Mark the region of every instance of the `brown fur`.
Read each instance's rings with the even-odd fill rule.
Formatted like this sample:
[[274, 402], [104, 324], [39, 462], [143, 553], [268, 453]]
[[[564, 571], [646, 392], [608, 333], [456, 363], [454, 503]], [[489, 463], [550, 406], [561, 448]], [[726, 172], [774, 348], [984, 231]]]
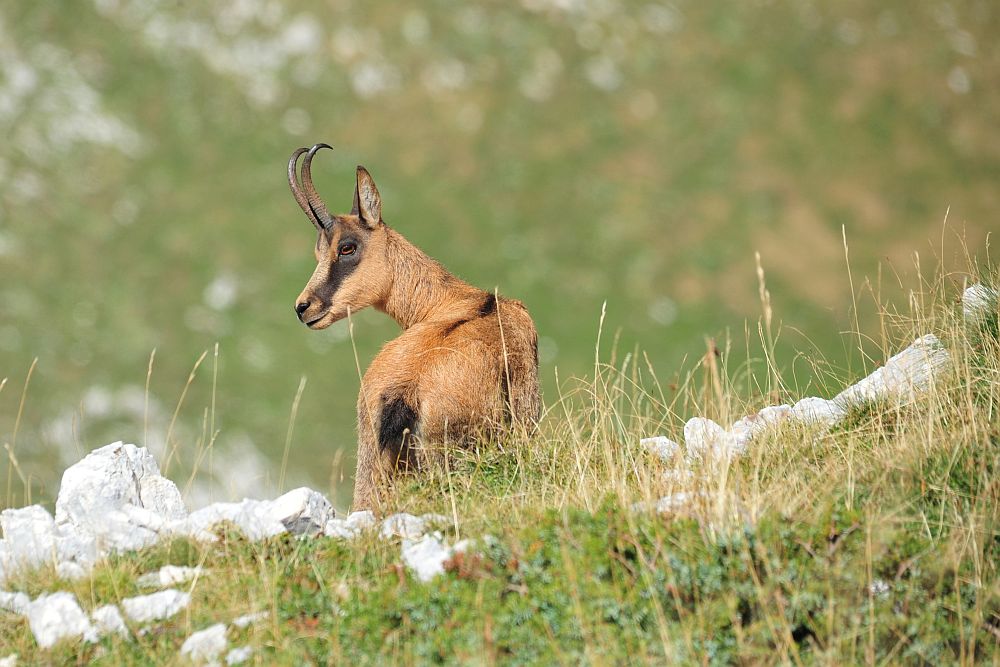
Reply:
[[[317, 330], [371, 305], [397, 320], [404, 332], [384, 346], [363, 376], [357, 407], [359, 445], [353, 509], [376, 509], [382, 504], [385, 485], [402, 469], [419, 469], [440, 459], [442, 446], [467, 446], [477, 437], [496, 433], [498, 428], [532, 427], [538, 420], [540, 405], [537, 371], [537, 336], [531, 317], [521, 302], [497, 296], [459, 280], [381, 221], [381, 199], [369, 173], [359, 165], [353, 213], [334, 216], [321, 212], [316, 253], [317, 267], [295, 305], [301, 320]], [[355, 252], [342, 256], [347, 241], [356, 244]]]

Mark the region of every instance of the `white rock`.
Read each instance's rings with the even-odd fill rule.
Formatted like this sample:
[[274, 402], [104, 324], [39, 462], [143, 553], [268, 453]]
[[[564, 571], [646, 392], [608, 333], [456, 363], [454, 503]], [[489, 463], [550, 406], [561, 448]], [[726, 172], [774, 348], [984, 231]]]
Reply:
[[30, 628], [40, 648], [50, 648], [62, 639], [83, 638], [89, 641], [96, 641], [97, 633], [87, 616], [80, 607], [72, 594], [64, 591], [60, 591], [55, 593], [38, 597], [28, 605], [26, 612]]
[[78, 563], [71, 561], [65, 561], [57, 564], [56, 569], [56, 573], [58, 577], [69, 581], [75, 581], [86, 577], [89, 571]]
[[326, 537], [334, 537], [344, 539], [352, 539], [357, 536], [357, 532], [353, 529], [349, 527], [346, 519], [342, 519], [334, 518], [327, 522], [323, 532]]
[[53, 518], [46, 509], [38, 504], [18, 509], [7, 509], [0, 513], [0, 527], [3, 531], [5, 548], [5, 570], [13, 571], [23, 567], [35, 567], [44, 562], [54, 563], [56, 556], [56, 528]]
[[62, 533], [93, 536], [97, 544], [97, 556], [109, 549], [121, 551], [138, 549], [155, 543], [166, 521], [183, 519], [187, 513], [176, 485], [161, 476], [154, 458], [146, 449], [118, 442], [95, 450], [64, 472], [56, 504], [56, 521]]
[[235, 648], [228, 652], [225, 659], [227, 665], [235, 665], [244, 663], [252, 657], [253, 651], [252, 647], [246, 646]]
[[5, 657], [0, 658], [0, 667], [16, 667], [18, 655], [15, 652]]
[[763, 430], [763, 423], [757, 420], [757, 415], [746, 416], [738, 420], [731, 425], [729, 430], [729, 434], [735, 446], [739, 447], [745, 450], [755, 435], [759, 432]]
[[656, 513], [666, 513], [675, 512], [690, 505], [698, 494], [691, 492], [679, 492], [662, 497], [656, 502], [655, 509]]
[[186, 519], [172, 524], [171, 530], [201, 541], [211, 541], [215, 539], [213, 528], [222, 522], [231, 522], [252, 541], [260, 540], [287, 532], [312, 535], [321, 532], [333, 516], [334, 512], [328, 500], [320, 493], [304, 487], [289, 492], [272, 501], [246, 499], [237, 503], [215, 503], [194, 512]]
[[929, 334], [914, 341], [914, 343], [890, 359], [885, 365], [854, 385], [841, 392], [834, 400], [837, 404], [846, 409], [874, 401], [883, 400], [899, 403], [909, 402], [919, 393], [929, 388], [934, 382], [950, 365], [950, 353], [944, 349], [936, 336]]
[[244, 629], [260, 620], [267, 618], [268, 613], [264, 611], [260, 611], [240, 616], [233, 620], [232, 625], [240, 629]]
[[162, 533], [172, 520], [178, 520], [178, 517], [165, 517], [156, 511], [134, 505], [127, 505], [121, 508], [120, 513], [129, 524], [136, 527], [144, 529], [154, 534]]
[[288, 492], [271, 502], [271, 509], [273, 516], [279, 520], [289, 532], [298, 535], [314, 535], [322, 532], [328, 521], [334, 517], [334, 511], [329, 501], [321, 494], [309, 488], [302, 487]]
[[746, 446], [740, 443], [727, 431], [713, 420], [701, 417], [695, 417], [688, 420], [684, 428], [684, 433], [687, 459], [692, 460], [699, 460], [706, 457], [718, 460], [731, 456], [743, 454]]
[[801, 422], [807, 424], [830, 428], [840, 422], [847, 416], [847, 412], [841, 405], [834, 401], [817, 397], [810, 397], [799, 400], [791, 409], [791, 416]]
[[173, 589], [168, 589], [153, 594], [122, 599], [121, 604], [125, 614], [130, 620], [140, 623], [168, 618], [188, 606], [190, 602], [190, 594]]
[[377, 523], [376, 518], [373, 512], [369, 510], [363, 510], [349, 513], [346, 520], [350, 526], [360, 530], [366, 530], [374, 528]]
[[218, 524], [229, 522], [235, 525], [248, 539], [256, 541], [284, 533], [287, 529], [280, 519], [275, 516], [269, 502], [249, 499], [236, 503], [215, 503], [192, 513], [188, 518], [174, 525], [173, 530], [201, 541], [213, 541], [215, 537], [212, 531]]
[[98, 546], [95, 536], [78, 530], [71, 526], [57, 526], [56, 550], [57, 556], [61, 562], [71, 561], [79, 565], [87, 572], [91, 570], [93, 565], [105, 554]]
[[120, 511], [129, 506], [143, 508], [165, 519], [179, 519], [187, 514], [179, 491], [174, 483], [162, 477], [154, 458], [146, 448], [117, 442], [93, 451], [64, 472], [56, 504], [56, 521], [61, 524], [68, 523], [89, 529], [96, 534], [101, 534], [107, 513], [114, 511]]
[[762, 430], [770, 427], [774, 427], [779, 425], [791, 415], [792, 410], [791, 406], [784, 404], [773, 406], [768, 406], [762, 409], [757, 413], [755, 421], [759, 423]]
[[97, 608], [92, 611], [91, 616], [92, 622], [99, 635], [117, 634], [124, 637], [128, 637], [129, 633], [117, 605], [109, 604]]
[[891, 589], [888, 583], [880, 579], [874, 579], [869, 587], [869, 591], [872, 596], [882, 599], [888, 597]]
[[729, 431], [735, 450], [742, 453], [753, 439], [765, 432], [778, 426], [793, 413], [791, 406], [783, 404], [775, 406], [767, 406], [753, 415], [745, 416], [731, 425]]
[[425, 582], [444, 572], [444, 564], [453, 554], [453, 550], [444, 543], [440, 534], [426, 534], [422, 539], [416, 540], [404, 538], [402, 545], [402, 558], [405, 564], [414, 572], [418, 579]]
[[998, 296], [996, 291], [981, 284], [974, 284], [966, 289], [963, 293], [962, 299], [963, 305], [963, 314], [966, 319], [971, 319], [976, 318], [984, 314], [988, 309], [996, 307]]
[[672, 461], [677, 453], [681, 450], [681, 446], [676, 442], [664, 436], [656, 436], [648, 438], [644, 438], [640, 440], [640, 445], [647, 451], [665, 461]]
[[137, 584], [141, 586], [152, 587], [158, 587], [171, 586], [184, 583], [193, 579], [198, 576], [203, 576], [206, 572], [201, 566], [191, 567], [167, 565], [162, 567], [157, 571], [148, 573], [141, 576], [137, 579]]
[[[89, 537], [93, 540], [98, 558], [102, 558], [112, 551], [122, 552], [138, 550], [155, 544], [161, 538], [159, 533], [132, 522], [129, 513], [120, 511], [109, 511], [101, 528], [95, 533], [85, 533], [92, 529], [88, 527], [77, 528], [82, 532], [77, 536], [83, 539]], [[71, 524], [63, 524], [60, 528], [64, 531], [74, 528]]]
[[423, 517], [419, 517], [406, 513], [398, 513], [385, 518], [382, 523], [380, 533], [381, 537], [387, 539], [398, 536], [407, 539], [416, 539], [422, 536], [427, 528], [427, 523]]
[[221, 654], [226, 650], [228, 643], [226, 636], [226, 624], [219, 623], [192, 634], [183, 642], [180, 653], [196, 664], [205, 664], [214, 663]]
[[465, 538], [454, 544], [451, 549], [453, 554], [458, 553], [467, 553], [474, 548], [477, 543], [477, 540], [472, 538]]
[[21, 615], [26, 613], [27, 608], [31, 601], [30, 597], [24, 593], [20, 592], [9, 592], [0, 590], [0, 609]]
[[347, 539], [353, 539], [363, 532], [373, 528], [377, 523], [373, 512], [366, 510], [351, 513], [344, 519], [333, 518], [328, 521], [324, 530], [325, 536], [337, 537]]

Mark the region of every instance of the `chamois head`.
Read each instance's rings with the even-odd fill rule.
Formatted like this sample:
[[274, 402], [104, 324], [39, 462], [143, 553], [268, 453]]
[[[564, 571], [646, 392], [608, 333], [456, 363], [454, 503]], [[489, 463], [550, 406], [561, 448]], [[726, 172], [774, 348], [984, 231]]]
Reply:
[[[322, 329], [356, 311], [384, 300], [386, 292], [385, 248], [386, 228], [381, 218], [381, 200], [374, 181], [364, 166], [358, 166], [353, 206], [350, 214], [331, 215], [315, 189], [311, 175], [311, 162], [318, 149], [331, 147], [323, 142], [309, 149], [299, 148], [293, 153], [288, 163], [289, 184], [296, 201], [317, 230], [318, 236], [315, 246], [317, 268], [294, 304], [299, 320], [312, 329]], [[300, 180], [297, 173], [298, 159], [304, 154]]]

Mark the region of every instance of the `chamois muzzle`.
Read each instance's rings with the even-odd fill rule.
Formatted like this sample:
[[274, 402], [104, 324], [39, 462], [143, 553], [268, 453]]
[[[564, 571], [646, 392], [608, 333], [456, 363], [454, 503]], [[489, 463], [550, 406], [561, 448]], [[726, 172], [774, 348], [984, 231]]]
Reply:
[[[311, 177], [311, 161], [317, 151], [323, 148], [333, 148], [325, 143], [317, 143], [311, 149], [299, 148], [291, 156], [288, 163], [288, 179], [293, 196], [300, 207], [318, 231], [329, 230], [333, 223], [333, 218], [321, 198], [316, 191]], [[303, 153], [307, 153], [302, 164], [301, 183], [297, 173], [297, 167], [299, 158]]]

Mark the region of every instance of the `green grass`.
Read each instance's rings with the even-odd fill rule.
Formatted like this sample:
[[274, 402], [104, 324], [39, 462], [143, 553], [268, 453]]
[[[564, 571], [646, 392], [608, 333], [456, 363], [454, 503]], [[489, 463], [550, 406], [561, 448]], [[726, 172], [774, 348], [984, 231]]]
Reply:
[[[39, 652], [23, 619], [0, 615], [0, 643], [27, 663], [174, 664], [179, 646], [190, 633], [249, 612], [264, 611], [267, 617], [246, 631], [229, 630], [230, 646], [253, 645], [257, 664], [757, 664], [990, 664], [1000, 651], [1000, 488], [996, 483], [1000, 458], [1000, 347], [994, 313], [977, 324], [963, 323], [950, 286], [939, 281], [914, 291], [913, 310], [891, 315], [890, 353], [912, 340], [912, 330], [947, 339], [954, 368], [911, 405], [865, 405], [829, 434], [789, 425], [753, 443], [747, 455], [727, 465], [704, 467], [689, 486], [661, 477], [669, 465], [642, 452], [637, 439], [658, 432], [676, 433], [681, 418], [697, 413], [736, 414], [760, 407], [764, 396], [741, 393], [739, 386], [767, 385], [767, 378], [730, 376], [707, 364], [692, 373], [669, 404], [633, 355], [598, 364], [590, 379], [567, 381], [535, 437], [517, 437], [450, 456], [447, 468], [405, 478], [395, 487], [394, 508], [449, 515], [448, 539], [477, 538], [477, 549], [450, 561], [445, 574], [422, 584], [402, 565], [399, 543], [369, 535], [354, 542], [283, 537], [253, 544], [228, 530], [211, 546], [180, 541], [110, 559], [85, 580], [60, 583], [51, 571], [24, 573], [7, 586], [30, 593], [70, 589], [87, 609], [139, 593], [136, 576], [165, 564], [206, 566], [211, 572], [193, 583], [191, 608], [130, 641], [107, 637], [95, 646], [65, 645]], [[632, 506], [681, 489], [698, 494], [696, 501], [667, 515], [634, 510]]]
[[[302, 375], [308, 376], [289, 460], [289, 479], [325, 489], [343, 507], [348, 501], [356, 442], [352, 424], [359, 379], [344, 324], [322, 334], [304, 330], [291, 307], [312, 269], [312, 230], [288, 193], [283, 164], [295, 146], [326, 140], [337, 148], [316, 164], [316, 182], [334, 210], [349, 207], [354, 165], [364, 163], [378, 180], [388, 221], [462, 278], [526, 301], [542, 335], [542, 377], [550, 404], [557, 399], [557, 377], [588, 374], [600, 305], [607, 301], [606, 346], [620, 330], [621, 350], [644, 349], [665, 385], [683, 359], [700, 357], [706, 334], [740, 340], [759, 315], [753, 251], [760, 251], [777, 316], [790, 324], [777, 339], [782, 378], [803, 388], [818, 380], [795, 353], [827, 358], [840, 378], [862, 373], [864, 356], [839, 332], [858, 329], [849, 303], [867, 286], [845, 281], [841, 232], [845, 228], [855, 275], [871, 276], [872, 287], [902, 300], [918, 253], [922, 261], [952, 264], [963, 238], [978, 255], [1000, 207], [998, 11], [982, 0], [804, 3], [657, 2], [581, 3], [581, 11], [528, 8], [539, 3], [427, 3], [404, 11], [391, 4], [283, 2], [273, 25], [266, 10], [252, 11], [241, 24], [236, 4], [8, 2], [0, 11], [3, 59], [33, 67], [38, 86], [0, 117], [0, 135], [7, 139], [0, 164], [0, 375], [0, 443], [11, 441], [27, 368], [39, 358], [20, 423], [18, 454], [30, 488], [14, 488], [14, 497], [53, 500], [60, 469], [80, 452], [120, 438], [164, 450], [177, 446], [184, 471], [193, 468], [212, 392], [211, 365], [202, 366], [167, 444], [167, 425], [195, 358], [220, 343], [215, 419], [220, 460], [248, 440], [276, 467], [284, 447], [289, 409]], [[86, 100], [70, 84], [73, 72], [92, 90], [99, 108], [142, 136], [143, 150], [129, 154], [93, 141], [56, 141]], [[264, 53], [299, 16], [318, 29], [318, 41], [302, 54], [268, 58], [250, 72], [230, 72], [247, 54]], [[357, 319], [355, 336], [362, 368], [397, 330], [385, 317], [369, 311]], [[369, 99], [351, 85], [359, 64], [375, 61], [396, 69], [399, 85]], [[149, 439], [121, 393], [144, 390], [149, 353], [155, 348]], [[236, 300], [218, 312], [204, 301], [205, 288], [221, 275], [238, 283]], [[454, 90], [432, 91], [424, 83], [439, 65], [463, 64], [465, 83]], [[620, 74], [619, 87], [608, 92], [590, 83], [591, 70], [609, 61]], [[556, 61], [559, 69], [539, 100], [525, 95], [525, 84]], [[864, 331], [875, 332], [878, 313], [864, 300], [857, 312]], [[724, 361], [732, 370], [760, 354], [737, 346]], [[170, 34], [160, 47], [157, 33], [185, 22], [204, 34]], [[255, 80], [275, 85], [274, 100], [255, 102]], [[99, 388], [114, 397], [107, 412], [86, 397]], [[965, 94], [948, 87], [956, 71], [970, 82]], [[886, 342], [878, 334], [863, 349], [872, 357]], [[203, 55], [197, 49], [213, 45], [223, 53]], [[4, 66], [0, 86], [16, 77]]]

